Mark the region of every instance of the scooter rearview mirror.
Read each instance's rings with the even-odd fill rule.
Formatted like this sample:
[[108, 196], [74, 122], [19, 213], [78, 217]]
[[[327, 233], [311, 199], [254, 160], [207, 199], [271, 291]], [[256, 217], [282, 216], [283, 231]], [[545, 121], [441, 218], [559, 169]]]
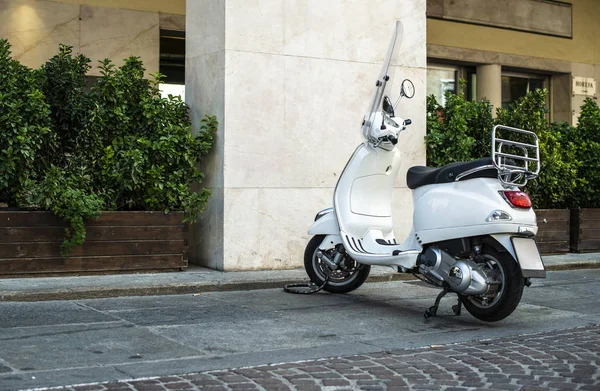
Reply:
[[406, 79], [402, 81], [401, 90], [401, 95], [402, 95], [409, 99], [413, 98], [415, 93], [415, 89], [414, 85], [411, 80], [407, 79]]
[[411, 80], [407, 79], [404, 79], [401, 84], [401, 89], [400, 94], [393, 106], [394, 110], [396, 108], [402, 98], [405, 97], [409, 99], [413, 98], [415, 93], [415, 89], [414, 85]]

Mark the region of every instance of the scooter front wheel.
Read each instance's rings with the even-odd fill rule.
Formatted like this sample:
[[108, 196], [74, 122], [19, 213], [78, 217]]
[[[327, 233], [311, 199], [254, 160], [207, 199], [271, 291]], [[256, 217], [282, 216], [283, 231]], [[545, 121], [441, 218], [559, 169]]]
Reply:
[[[347, 254], [343, 254], [336, 270], [332, 269], [324, 262], [317, 257], [317, 253], [319, 246], [326, 237], [323, 235], [316, 235], [308, 242], [304, 255], [304, 263], [305, 269], [311, 281], [320, 287], [328, 276], [328, 281], [323, 289], [331, 293], [348, 293], [360, 287], [367, 279], [371, 269], [370, 265], [363, 265], [358, 263]], [[332, 259], [335, 257], [336, 249], [328, 251], [323, 251]]]

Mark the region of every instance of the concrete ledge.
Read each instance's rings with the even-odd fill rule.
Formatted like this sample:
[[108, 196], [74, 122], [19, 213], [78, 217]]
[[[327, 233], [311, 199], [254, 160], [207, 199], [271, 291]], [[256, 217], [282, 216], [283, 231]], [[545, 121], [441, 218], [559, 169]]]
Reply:
[[[222, 272], [198, 267], [194, 267], [185, 272], [117, 275], [61, 277], [17, 278], [0, 280], [0, 301], [33, 301], [70, 300], [115, 297], [132, 296], [187, 294], [220, 291], [233, 291], [280, 288], [287, 284], [306, 282], [308, 279], [303, 269], [262, 271], [232, 272]], [[570, 254], [547, 256], [542, 257], [548, 271], [600, 268], [600, 253]], [[411, 274], [401, 274], [388, 267], [373, 267], [367, 283], [406, 280], [415, 279]]]
[[[196, 267], [184, 272], [145, 274], [58, 277], [1, 279], [0, 301], [41, 301], [87, 299], [113, 297], [182, 294], [187, 294], [220, 291], [233, 291], [280, 288], [287, 284], [309, 282], [304, 269], [246, 272], [222, 272]], [[374, 267], [367, 282], [382, 282], [414, 279], [413, 275], [396, 273], [389, 267]]]

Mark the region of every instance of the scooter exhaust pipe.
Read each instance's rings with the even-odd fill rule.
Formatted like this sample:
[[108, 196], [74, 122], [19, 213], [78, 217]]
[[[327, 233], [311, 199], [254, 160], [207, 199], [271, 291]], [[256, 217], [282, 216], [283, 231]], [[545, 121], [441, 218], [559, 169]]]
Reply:
[[318, 250], [316, 254], [317, 258], [327, 264], [330, 269], [335, 270], [338, 268], [338, 265], [333, 261], [324, 253], [320, 250]]

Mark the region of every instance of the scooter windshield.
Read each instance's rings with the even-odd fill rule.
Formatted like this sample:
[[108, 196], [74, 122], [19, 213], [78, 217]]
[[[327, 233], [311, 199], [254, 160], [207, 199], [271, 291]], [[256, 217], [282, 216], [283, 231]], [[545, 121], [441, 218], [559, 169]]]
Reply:
[[401, 44], [403, 32], [403, 26], [400, 21], [396, 21], [395, 27], [389, 45], [386, 57], [385, 57], [380, 74], [376, 81], [375, 86], [376, 86], [372, 101], [364, 118], [364, 122], [362, 128], [363, 137], [368, 141], [372, 128], [377, 124], [374, 124], [375, 114], [381, 110], [382, 101], [386, 91], [387, 85], [391, 86], [395, 67], [397, 65], [396, 58]]

